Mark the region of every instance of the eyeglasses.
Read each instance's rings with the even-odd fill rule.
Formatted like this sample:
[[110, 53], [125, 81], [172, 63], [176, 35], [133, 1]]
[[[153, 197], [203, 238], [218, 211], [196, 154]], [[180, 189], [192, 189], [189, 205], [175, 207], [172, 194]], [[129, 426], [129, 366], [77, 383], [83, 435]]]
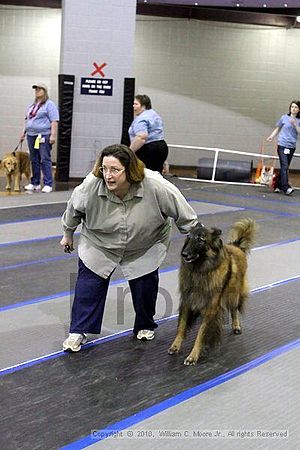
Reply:
[[109, 173], [114, 176], [118, 176], [119, 175], [123, 172], [125, 171], [125, 167], [124, 169], [120, 169], [112, 168], [111, 169], [104, 167], [100, 167], [100, 172], [103, 174]]

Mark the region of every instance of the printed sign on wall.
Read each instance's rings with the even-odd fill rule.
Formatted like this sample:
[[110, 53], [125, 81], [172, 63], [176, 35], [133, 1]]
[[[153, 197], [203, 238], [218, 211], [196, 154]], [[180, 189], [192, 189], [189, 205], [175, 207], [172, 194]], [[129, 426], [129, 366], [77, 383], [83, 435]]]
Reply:
[[113, 92], [113, 79], [97, 79], [85, 78], [81, 78], [81, 94], [84, 95], [101, 95], [112, 96]]

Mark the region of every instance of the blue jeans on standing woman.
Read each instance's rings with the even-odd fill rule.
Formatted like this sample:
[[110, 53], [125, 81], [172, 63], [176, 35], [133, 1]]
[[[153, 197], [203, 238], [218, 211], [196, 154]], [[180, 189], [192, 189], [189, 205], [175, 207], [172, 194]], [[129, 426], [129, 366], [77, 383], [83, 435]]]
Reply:
[[27, 141], [29, 150], [32, 169], [32, 174], [31, 183], [36, 186], [40, 185], [41, 177], [41, 170], [43, 175], [43, 180], [44, 186], [48, 186], [52, 187], [53, 182], [52, 171], [52, 167], [51, 154], [52, 146], [49, 141], [51, 135], [42, 135], [42, 139], [46, 142], [40, 142], [39, 149], [35, 149], [34, 146], [37, 136], [38, 135], [33, 136], [27, 135]]
[[289, 185], [288, 178], [288, 171], [293, 155], [295, 151], [295, 148], [289, 148], [282, 146], [278, 145], [277, 150], [278, 155], [280, 160], [280, 171], [278, 180], [277, 185], [276, 187], [285, 192], [292, 187]]

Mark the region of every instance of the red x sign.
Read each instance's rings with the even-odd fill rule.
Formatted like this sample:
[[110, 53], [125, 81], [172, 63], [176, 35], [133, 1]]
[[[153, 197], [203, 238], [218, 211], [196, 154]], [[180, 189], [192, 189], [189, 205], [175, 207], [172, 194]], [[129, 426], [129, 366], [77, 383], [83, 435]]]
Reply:
[[95, 68], [95, 69], [91, 74], [91, 76], [93, 76], [97, 74], [98, 73], [103, 77], [105, 76], [104, 72], [101, 70], [108, 64], [104, 63], [99, 66], [94, 62], [93, 64]]

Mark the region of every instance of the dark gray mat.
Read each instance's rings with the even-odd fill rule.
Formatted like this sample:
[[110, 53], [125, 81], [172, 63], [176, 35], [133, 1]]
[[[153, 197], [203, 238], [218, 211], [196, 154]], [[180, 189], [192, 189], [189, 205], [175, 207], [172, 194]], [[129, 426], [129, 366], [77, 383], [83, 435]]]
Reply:
[[[0, 307], [67, 291], [73, 286], [73, 281], [77, 271], [77, 258], [75, 252], [70, 256], [63, 253], [59, 244], [60, 236], [16, 244], [0, 245], [1, 252], [0, 273], [4, 280], [6, 288], [0, 292]], [[200, 220], [207, 226], [214, 226], [222, 229], [225, 241], [229, 229], [233, 222], [247, 216], [252, 218], [258, 222], [259, 228], [255, 246], [271, 244], [281, 241], [291, 241], [299, 239], [299, 219], [295, 211], [294, 217], [287, 217], [281, 214], [270, 214], [252, 210], [240, 210], [199, 216]], [[180, 260], [179, 255], [184, 239], [175, 227], [167, 258], [162, 265], [161, 269], [171, 266], [177, 266]], [[118, 269], [114, 274], [112, 279], [119, 279], [124, 277]], [[22, 224], [20, 224], [20, 241], [22, 238]], [[75, 239], [75, 246], [77, 245], [78, 235]]]
[[[0, 217], [0, 224], [8, 224], [8, 226], [10, 222], [20, 222], [28, 220], [32, 220], [42, 218], [48, 218], [61, 217], [66, 208], [66, 202], [55, 204], [49, 204], [30, 206], [25, 206], [21, 208], [16, 208], [2, 209]], [[23, 226], [20, 224], [20, 228]], [[45, 200], [45, 197], [42, 198]]]
[[0, 431], [1, 447], [7, 450], [16, 448], [29, 449], [44, 449], [46, 441], [48, 450], [56, 448], [89, 435], [92, 429], [102, 429], [112, 424], [181, 392], [240, 366], [262, 355], [299, 337], [299, 294], [300, 282], [289, 283], [288, 290], [286, 285], [252, 295], [249, 301], [247, 314], [242, 323], [244, 332], [241, 336], [230, 335], [228, 327], [221, 347], [207, 353], [195, 367], [185, 367], [182, 361], [189, 351], [196, 331], [195, 327], [190, 333], [179, 356], [169, 356], [166, 351], [175, 335], [176, 321], [172, 320], [160, 325], [155, 341], [145, 343], [136, 341], [131, 335], [84, 349], [80, 354], [68, 354], [1, 377], [1, 418]]

